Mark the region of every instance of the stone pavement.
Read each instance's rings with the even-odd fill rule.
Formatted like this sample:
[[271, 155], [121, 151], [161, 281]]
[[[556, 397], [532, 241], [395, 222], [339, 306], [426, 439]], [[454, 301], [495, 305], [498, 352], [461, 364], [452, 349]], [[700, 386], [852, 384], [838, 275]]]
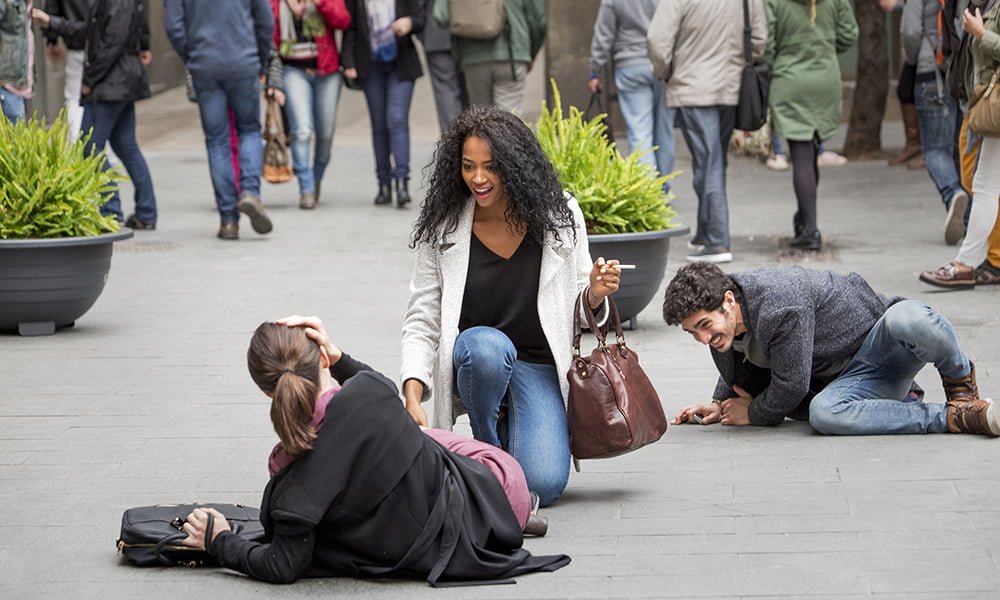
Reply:
[[[333, 156], [320, 206], [312, 213], [298, 210], [296, 185], [266, 186], [263, 197], [276, 226], [272, 235], [256, 236], [245, 223], [238, 243], [216, 240], [217, 221], [196, 112], [177, 89], [139, 105], [143, 146], [154, 176], [161, 216], [158, 229], [117, 245], [105, 293], [76, 326], [45, 338], [0, 337], [0, 598], [279, 598], [334, 597], [395, 598], [805, 598], [994, 599], [1000, 596], [1000, 440], [955, 435], [849, 438], [823, 437], [794, 422], [775, 428], [672, 427], [660, 443], [618, 459], [585, 462], [559, 503], [543, 512], [550, 520], [549, 536], [525, 542], [536, 553], [568, 553], [574, 562], [558, 573], [522, 577], [516, 585], [434, 590], [419, 582], [328, 579], [272, 587], [221, 570], [139, 569], [120, 565], [113, 549], [121, 513], [129, 505], [210, 500], [258, 505], [266, 481], [265, 458], [275, 438], [268, 421], [268, 403], [246, 375], [245, 348], [257, 323], [292, 313], [321, 315], [341, 347], [394, 377], [398, 373], [400, 329], [412, 261], [406, 241], [416, 211], [372, 206], [375, 185], [363, 96], [344, 90]], [[916, 273], [950, 260], [956, 251], [942, 243], [943, 211], [926, 174], [869, 161], [822, 171], [820, 222], [829, 248], [819, 257], [802, 258], [780, 249], [790, 232], [794, 201], [789, 173], [771, 173], [754, 160], [732, 159], [729, 182], [736, 269], [800, 261], [815, 267], [860, 272], [883, 292], [927, 300], [950, 317], [978, 370], [983, 391], [1000, 395], [1000, 353], [997, 311], [1000, 289], [939, 293], [917, 282]], [[682, 404], [709, 399], [715, 377], [708, 351], [661, 321], [656, 299], [629, 335], [671, 416]], [[429, 161], [437, 131], [427, 79], [421, 79], [412, 113], [414, 174]], [[679, 220], [691, 224], [696, 213], [688, 174], [676, 180]], [[935, 374], [930, 368], [917, 377], [934, 402], [944, 398]], [[675, 241], [667, 279], [681, 263], [684, 240]], [[900, 144], [899, 123], [888, 123], [887, 146]], [[535, 77], [528, 107], [537, 107], [542, 87]]]

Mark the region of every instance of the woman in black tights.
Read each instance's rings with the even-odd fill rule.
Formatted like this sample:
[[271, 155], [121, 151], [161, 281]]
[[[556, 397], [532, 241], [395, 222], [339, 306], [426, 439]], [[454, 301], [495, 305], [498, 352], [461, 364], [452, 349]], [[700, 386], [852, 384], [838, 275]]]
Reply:
[[793, 220], [795, 237], [789, 244], [794, 248], [819, 252], [822, 240], [817, 224], [817, 190], [819, 175], [817, 160], [819, 144], [835, 135], [839, 124], [841, 108], [841, 81], [837, 54], [849, 48], [857, 38], [858, 30], [850, 0], [768, 0], [766, 4], [769, 36], [768, 48], [764, 57], [772, 69], [770, 100], [772, 121], [778, 135], [786, 139], [793, 170], [793, 184], [798, 206]]

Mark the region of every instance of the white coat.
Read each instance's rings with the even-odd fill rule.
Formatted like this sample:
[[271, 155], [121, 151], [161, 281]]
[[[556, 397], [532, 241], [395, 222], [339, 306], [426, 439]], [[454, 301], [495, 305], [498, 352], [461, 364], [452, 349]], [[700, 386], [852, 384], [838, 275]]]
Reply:
[[[470, 200], [460, 216], [455, 231], [441, 236], [435, 242], [418, 244], [410, 290], [410, 299], [403, 326], [401, 382], [416, 378], [424, 384], [424, 401], [433, 398], [432, 428], [451, 429], [457, 417], [465, 412], [461, 399], [453, 393], [453, 355], [468, 271], [475, 201]], [[554, 358], [564, 403], [568, 397], [568, 383], [565, 376], [571, 364], [574, 306], [579, 292], [587, 286], [592, 265], [582, 212], [574, 198], [568, 197], [568, 204], [575, 222], [576, 244], [571, 229], [560, 230], [560, 242], [548, 233], [542, 251], [537, 307], [541, 326]]]

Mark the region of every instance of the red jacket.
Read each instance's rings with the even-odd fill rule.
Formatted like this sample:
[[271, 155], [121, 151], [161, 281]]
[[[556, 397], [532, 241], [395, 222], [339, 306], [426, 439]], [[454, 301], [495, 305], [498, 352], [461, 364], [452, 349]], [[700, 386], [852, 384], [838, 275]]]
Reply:
[[[327, 32], [325, 36], [315, 39], [317, 50], [317, 63], [319, 75], [325, 75], [339, 71], [340, 59], [334, 36], [333, 30], [346, 30], [350, 24], [350, 15], [343, 0], [314, 0], [317, 9], [326, 24]], [[280, 49], [281, 38], [280, 5], [284, 0], [270, 0], [274, 19], [274, 48]]]

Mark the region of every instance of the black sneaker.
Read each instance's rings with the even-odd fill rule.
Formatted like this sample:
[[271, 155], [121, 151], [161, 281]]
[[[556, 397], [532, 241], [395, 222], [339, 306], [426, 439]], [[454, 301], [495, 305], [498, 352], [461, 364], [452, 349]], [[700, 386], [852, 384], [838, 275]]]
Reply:
[[139, 219], [134, 215], [131, 215], [125, 220], [124, 225], [134, 230], [156, 230], [156, 224], [143, 221]]

